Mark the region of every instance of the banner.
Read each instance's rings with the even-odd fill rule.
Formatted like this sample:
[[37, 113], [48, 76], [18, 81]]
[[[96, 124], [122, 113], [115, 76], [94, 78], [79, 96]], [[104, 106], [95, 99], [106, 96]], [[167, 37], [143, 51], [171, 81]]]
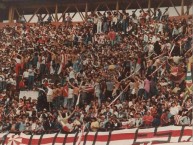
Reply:
[[188, 126], [169, 126], [165, 127], [152, 128], [144, 129], [140, 129], [136, 128], [134, 129], [130, 129], [116, 130], [108, 132], [79, 132], [72, 134], [67, 134], [55, 133], [51, 134], [33, 135], [27, 135], [23, 133], [19, 135], [12, 134], [4, 135], [4, 137], [0, 134], [0, 136], [4, 139], [2, 145], [65, 145], [120, 145], [145, 145], [160, 144], [165, 145], [182, 144], [187, 145], [191, 143], [193, 138], [192, 127]]
[[192, 78], [191, 67], [191, 63], [188, 63], [187, 68], [186, 81], [185, 79], [186, 83], [186, 85], [187, 91], [190, 93], [188, 94], [192, 94], [193, 92], [193, 85]]
[[25, 95], [27, 100], [29, 98], [31, 97], [32, 101], [33, 99], [37, 100], [39, 93], [38, 91], [20, 91], [19, 96], [19, 98], [23, 98]]

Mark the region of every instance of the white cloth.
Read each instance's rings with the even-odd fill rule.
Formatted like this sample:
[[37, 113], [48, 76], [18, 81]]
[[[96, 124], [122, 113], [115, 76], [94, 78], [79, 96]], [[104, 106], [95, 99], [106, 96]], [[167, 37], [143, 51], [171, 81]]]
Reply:
[[29, 72], [28, 71], [24, 71], [23, 73], [23, 77], [26, 78], [28, 78], [29, 74]]
[[171, 107], [170, 110], [170, 114], [175, 115], [177, 115], [179, 111], [178, 107], [176, 105], [175, 107]]
[[68, 98], [73, 98], [74, 94], [73, 93], [73, 89], [69, 88], [68, 91]]

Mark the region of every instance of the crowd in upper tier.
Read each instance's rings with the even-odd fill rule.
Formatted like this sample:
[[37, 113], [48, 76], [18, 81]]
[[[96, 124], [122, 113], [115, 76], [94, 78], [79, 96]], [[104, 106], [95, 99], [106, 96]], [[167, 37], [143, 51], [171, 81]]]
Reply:
[[[85, 126], [85, 130], [90, 131], [105, 131], [126, 128], [154, 127], [172, 125], [193, 125], [192, 110], [192, 99], [191, 88], [187, 89], [185, 78], [187, 73], [191, 74], [193, 69], [192, 64], [193, 60], [192, 47], [192, 19], [169, 19], [169, 14], [167, 8], [165, 12], [158, 10], [155, 16], [151, 16], [149, 12], [140, 11], [139, 15], [135, 15], [135, 11], [131, 14], [124, 11], [103, 13], [99, 12], [90, 14], [85, 22], [73, 25], [70, 14], [66, 17], [66, 21], [59, 26], [52, 25], [50, 16], [47, 23], [43, 22], [39, 18], [38, 23], [32, 24], [20, 23], [13, 26], [8, 25], [0, 29], [0, 54], [1, 58], [0, 65], [0, 132], [10, 131], [11, 132], [24, 132], [37, 133], [43, 131], [59, 130], [63, 132], [74, 132]], [[36, 99], [32, 96], [20, 96], [21, 91], [32, 91], [40, 93]]]

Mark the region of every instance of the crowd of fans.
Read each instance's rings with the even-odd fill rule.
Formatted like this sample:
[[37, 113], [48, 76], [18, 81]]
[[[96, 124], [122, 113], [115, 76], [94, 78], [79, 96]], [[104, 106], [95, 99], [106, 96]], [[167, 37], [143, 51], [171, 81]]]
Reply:
[[[8, 25], [0, 29], [0, 52], [1, 58], [0, 69], [0, 131], [21, 132], [28, 132], [35, 133], [43, 131], [58, 130], [62, 132], [73, 132], [79, 130], [83, 125], [86, 131], [106, 131], [125, 128], [154, 127], [172, 125], [189, 125], [193, 124], [192, 111], [192, 94], [186, 90], [185, 78], [187, 71], [187, 64], [193, 61], [191, 46], [192, 23], [192, 19], [169, 20], [167, 9], [163, 14], [159, 9], [154, 18], [147, 12], [140, 11], [138, 16], [134, 12], [130, 14], [124, 11], [103, 13], [99, 12], [90, 14], [86, 22], [80, 23], [73, 25], [70, 15], [66, 18], [66, 22], [58, 26], [52, 25], [51, 23], [19, 24], [12, 26]], [[19, 96], [20, 91], [38, 91], [40, 96], [36, 99], [31, 96]], [[171, 75], [171, 66], [179, 66], [182, 76], [175, 75], [175, 80]]]

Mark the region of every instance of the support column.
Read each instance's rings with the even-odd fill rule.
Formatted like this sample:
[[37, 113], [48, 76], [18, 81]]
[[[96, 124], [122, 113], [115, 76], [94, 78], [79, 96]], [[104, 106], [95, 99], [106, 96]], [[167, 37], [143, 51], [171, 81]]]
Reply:
[[186, 7], [187, 9], [186, 14], [189, 15], [189, 10], [191, 6], [187, 5]]
[[[66, 17], [66, 13], [65, 12], [62, 16], [62, 21], [65, 22], [66, 20], [65, 21]], [[60, 19], [59, 18], [59, 20], [60, 20]]]
[[181, 0], [181, 15], [184, 15], [184, 0]]
[[118, 14], [119, 10], [119, 1], [117, 0], [116, 7], [116, 11]]
[[148, 10], [150, 14], [151, 11], [151, 0], [148, 0]]
[[58, 4], [56, 2], [55, 11], [55, 22], [58, 22]]
[[88, 3], [86, 1], [85, 12], [85, 21], [87, 21], [88, 15]]
[[8, 18], [10, 23], [14, 22], [14, 7], [12, 6], [10, 7], [9, 8], [9, 13]]

